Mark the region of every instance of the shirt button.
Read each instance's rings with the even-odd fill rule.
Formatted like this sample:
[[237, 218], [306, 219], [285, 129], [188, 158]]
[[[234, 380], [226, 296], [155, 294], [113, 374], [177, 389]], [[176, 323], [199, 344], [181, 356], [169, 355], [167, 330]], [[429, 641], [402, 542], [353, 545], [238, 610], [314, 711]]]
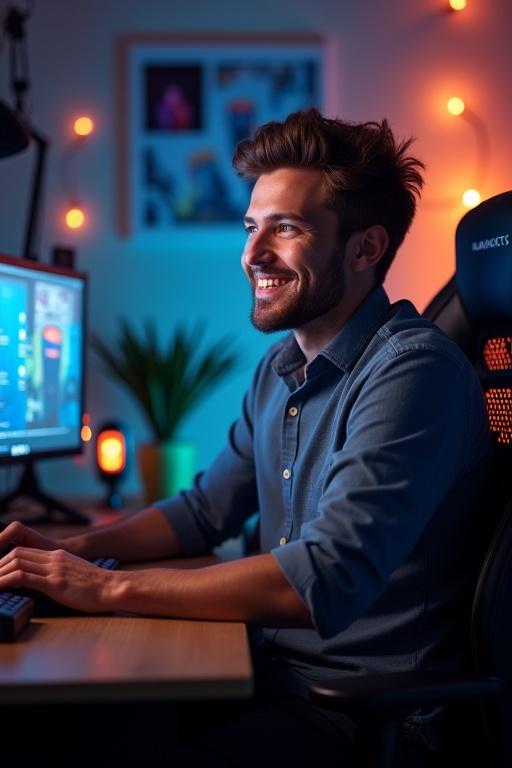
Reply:
[[288, 479], [291, 477], [291, 473], [289, 469], [288, 468], [284, 470], [282, 474], [284, 479]]
[[279, 541], [280, 546], [281, 546], [285, 545], [287, 541], [285, 537], [281, 537]]
[[293, 406], [289, 408], [288, 413], [289, 415], [293, 417], [297, 415], [298, 413], [298, 408], [294, 406]]

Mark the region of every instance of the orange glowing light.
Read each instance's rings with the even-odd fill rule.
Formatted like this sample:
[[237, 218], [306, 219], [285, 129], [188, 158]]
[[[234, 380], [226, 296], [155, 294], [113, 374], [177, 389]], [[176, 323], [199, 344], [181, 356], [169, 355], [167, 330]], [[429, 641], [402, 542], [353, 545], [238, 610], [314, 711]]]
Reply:
[[463, 193], [462, 197], [462, 201], [465, 207], [469, 208], [473, 208], [478, 205], [481, 201], [481, 196], [477, 189], [468, 189]]
[[498, 443], [505, 444], [512, 444], [512, 389], [507, 386], [502, 388], [491, 388], [486, 391], [485, 396], [490, 428], [496, 435]]
[[455, 96], [449, 99], [446, 106], [449, 113], [455, 116], [461, 115], [465, 109], [465, 104], [462, 98]]
[[449, 0], [449, 4], [452, 9], [456, 11], [464, 10], [466, 8], [467, 2], [466, 0]]
[[90, 135], [94, 129], [94, 124], [91, 118], [86, 116], [82, 116], [75, 120], [74, 125], [74, 130], [77, 135], [83, 137]]
[[81, 438], [83, 442], [90, 442], [92, 438], [92, 431], [90, 427], [86, 424], [84, 424], [81, 429]]
[[77, 229], [83, 226], [85, 221], [85, 217], [84, 213], [81, 209], [77, 207], [73, 207], [68, 210], [65, 218], [67, 226], [72, 229]]
[[507, 370], [512, 370], [512, 336], [502, 337], [491, 338], [486, 341], [483, 352], [484, 361], [488, 370], [493, 372]]
[[126, 465], [126, 445], [124, 436], [119, 430], [105, 430], [98, 435], [97, 442], [97, 460], [100, 470], [108, 474], [118, 474], [122, 472]]

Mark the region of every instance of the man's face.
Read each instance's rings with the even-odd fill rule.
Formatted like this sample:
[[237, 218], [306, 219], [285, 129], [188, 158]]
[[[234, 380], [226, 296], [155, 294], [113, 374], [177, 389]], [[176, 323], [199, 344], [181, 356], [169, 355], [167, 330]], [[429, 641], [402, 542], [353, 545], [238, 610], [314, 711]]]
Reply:
[[330, 311], [341, 302], [344, 294], [343, 250], [340, 244], [338, 216], [326, 206], [322, 171], [294, 168], [283, 168], [261, 175], [254, 186], [248, 211], [244, 219], [247, 233], [247, 241], [242, 257], [242, 266], [254, 290], [254, 302], [251, 319], [256, 328], [265, 332], [299, 328]]

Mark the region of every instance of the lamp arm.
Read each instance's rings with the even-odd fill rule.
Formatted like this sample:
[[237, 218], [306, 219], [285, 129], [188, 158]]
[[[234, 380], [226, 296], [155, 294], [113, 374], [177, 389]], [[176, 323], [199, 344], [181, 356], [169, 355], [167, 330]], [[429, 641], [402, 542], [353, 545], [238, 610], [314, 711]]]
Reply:
[[35, 166], [33, 172], [29, 206], [25, 230], [24, 244], [22, 254], [25, 259], [37, 260], [37, 255], [33, 253], [33, 247], [34, 237], [37, 231], [38, 222], [39, 218], [42, 186], [43, 185], [47, 151], [49, 147], [49, 140], [30, 125], [31, 136], [35, 145], [36, 153]]

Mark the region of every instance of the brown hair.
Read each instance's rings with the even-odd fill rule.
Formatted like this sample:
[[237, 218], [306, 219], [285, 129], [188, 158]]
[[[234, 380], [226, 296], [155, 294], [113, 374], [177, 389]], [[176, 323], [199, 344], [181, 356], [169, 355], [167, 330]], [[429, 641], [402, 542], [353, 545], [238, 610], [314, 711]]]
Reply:
[[239, 142], [233, 158], [233, 166], [240, 175], [249, 179], [282, 167], [302, 167], [323, 170], [328, 205], [339, 215], [341, 237], [345, 240], [354, 232], [378, 224], [384, 226], [389, 236], [389, 246], [376, 267], [376, 279], [382, 282], [412, 222], [423, 183], [421, 171], [425, 166], [421, 161], [407, 154], [413, 138], [398, 144], [387, 121], [356, 124], [324, 117], [314, 108], [290, 114], [283, 122], [271, 122], [259, 127], [254, 138]]

